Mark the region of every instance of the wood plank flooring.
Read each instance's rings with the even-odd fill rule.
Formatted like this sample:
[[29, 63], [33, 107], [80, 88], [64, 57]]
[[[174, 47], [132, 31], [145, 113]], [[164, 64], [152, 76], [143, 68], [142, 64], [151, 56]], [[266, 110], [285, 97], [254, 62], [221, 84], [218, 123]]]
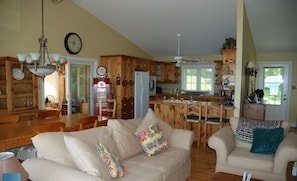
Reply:
[[189, 179], [186, 181], [210, 181], [212, 177], [215, 173], [215, 169], [216, 157], [215, 151], [206, 146], [206, 148], [202, 147], [204, 146], [202, 145], [199, 147], [196, 146], [196, 144], [193, 144], [192, 149], [192, 158], [191, 162], [192, 166], [191, 171], [191, 175]]

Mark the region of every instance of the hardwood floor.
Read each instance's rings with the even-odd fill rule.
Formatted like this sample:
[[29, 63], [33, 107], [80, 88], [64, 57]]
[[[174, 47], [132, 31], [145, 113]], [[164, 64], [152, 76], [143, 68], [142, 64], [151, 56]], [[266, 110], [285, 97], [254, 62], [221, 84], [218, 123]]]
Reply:
[[199, 147], [198, 147], [194, 144], [193, 143], [192, 152], [192, 163], [191, 175], [189, 179], [186, 181], [210, 181], [212, 177], [215, 173], [215, 169], [216, 157], [215, 151], [206, 146], [206, 148], [202, 147], [204, 146], [202, 145]]

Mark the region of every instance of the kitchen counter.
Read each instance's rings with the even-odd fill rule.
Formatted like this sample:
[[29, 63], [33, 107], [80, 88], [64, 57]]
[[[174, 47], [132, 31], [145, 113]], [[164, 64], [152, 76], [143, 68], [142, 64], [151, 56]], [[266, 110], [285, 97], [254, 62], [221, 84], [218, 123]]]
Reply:
[[200, 101], [217, 102], [223, 102], [225, 101], [227, 97], [220, 96], [216, 96], [204, 95], [206, 96], [198, 95], [180, 94], [177, 97], [177, 94], [158, 94], [154, 96], [152, 96], [151, 95], [150, 100], [161, 100], [173, 98], [175, 99], [179, 99], [190, 100], [192, 96], [192, 100]]
[[[186, 103], [192, 103], [193, 101], [187, 100], [176, 100], [170, 99], [168, 100], [154, 100], [150, 101], [150, 107], [155, 110], [153, 111], [157, 114], [165, 121], [170, 125], [173, 127], [183, 129], [185, 124], [185, 109]], [[224, 118], [228, 118], [228, 119], [233, 116], [234, 109], [233, 106], [224, 106]], [[214, 104], [218, 104], [218, 102], [207, 102], [209, 104], [209, 103]], [[200, 102], [195, 100], [194, 101], [195, 102]], [[203, 103], [207, 103], [205, 102], [203, 102]]]

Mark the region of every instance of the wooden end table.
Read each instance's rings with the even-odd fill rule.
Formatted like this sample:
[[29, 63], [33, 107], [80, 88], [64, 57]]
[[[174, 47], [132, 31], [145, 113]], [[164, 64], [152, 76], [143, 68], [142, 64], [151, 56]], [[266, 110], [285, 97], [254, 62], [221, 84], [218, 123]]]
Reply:
[[[220, 172], [218, 172], [213, 176], [211, 181], [232, 181], [230, 180], [235, 181], [242, 181], [242, 176], [232, 174], [228, 173]], [[255, 181], [262, 181], [264, 180], [260, 180], [258, 179], [253, 178], [250, 180]]]

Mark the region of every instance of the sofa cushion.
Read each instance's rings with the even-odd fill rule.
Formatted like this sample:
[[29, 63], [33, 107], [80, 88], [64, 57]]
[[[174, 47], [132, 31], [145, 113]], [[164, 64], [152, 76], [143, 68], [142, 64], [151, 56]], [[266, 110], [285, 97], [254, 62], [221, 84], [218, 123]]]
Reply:
[[147, 156], [152, 156], [156, 154], [164, 151], [168, 148], [167, 143], [164, 139], [163, 137], [163, 133], [162, 132], [157, 124], [151, 124], [147, 129], [147, 131], [139, 131], [137, 134], [138, 139], [142, 146], [144, 151], [146, 152]]
[[284, 129], [282, 128], [269, 129], [265, 129], [255, 128], [253, 131], [253, 140], [252, 147], [250, 151], [250, 152], [254, 153], [269, 154], [274, 154], [277, 149], [279, 145], [283, 139], [284, 135]]
[[168, 141], [173, 131], [173, 129], [168, 123], [163, 120], [150, 108], [149, 109], [143, 121], [136, 130], [136, 132], [143, 131], [144, 131], [151, 125], [155, 123], [157, 123], [161, 130], [162, 130], [165, 141]]
[[107, 168], [103, 161], [100, 158], [95, 146], [96, 145], [90, 145], [84, 142], [78, 138], [73, 136], [67, 135], [64, 136], [64, 141], [67, 149], [72, 159], [76, 165], [80, 170], [89, 174], [92, 175], [98, 176], [106, 180], [109, 180], [110, 176]]
[[120, 154], [119, 156], [120, 160], [123, 160], [128, 158], [142, 151], [143, 151], [142, 147], [137, 138], [135, 135], [135, 131], [137, 127], [142, 123], [143, 118], [139, 119], [134, 119], [126, 120], [118, 119], [120, 120], [114, 119], [110, 119], [107, 126], [112, 128], [113, 130], [113, 137], [118, 149]]
[[266, 172], [272, 172], [273, 166], [274, 154], [259, 154], [251, 153], [248, 148], [236, 147], [229, 155], [228, 157], [227, 164], [232, 167], [245, 169], [248, 170], [252, 169], [255, 170]]
[[[140, 180], [149, 180], [145, 178], [147, 177], [149, 178], [152, 177], [150, 180], [168, 180], [170, 177], [172, 175], [186, 163], [190, 157], [190, 152], [184, 149], [178, 148], [174, 148], [170, 147], [164, 152], [158, 154], [158, 155], [150, 157], [147, 157], [147, 155], [143, 153], [134, 156], [122, 162], [132, 175], [132, 171], [134, 173], [138, 172], [143, 173], [139, 178], [144, 178]], [[135, 180], [135, 178], [132, 178], [128, 179], [130, 175], [131, 174], [129, 174], [122, 178], [125, 180]], [[136, 171], [135, 167], [137, 167]]]
[[127, 174], [129, 174], [128, 173], [127, 169], [123, 166], [122, 165], [119, 161], [117, 157], [108, 149], [103, 145], [100, 143], [99, 143], [95, 145], [100, 156], [106, 165], [108, 166], [110, 175], [112, 178], [116, 178], [121, 177]]
[[96, 145], [97, 142], [101, 142], [101, 143], [106, 145], [112, 152], [119, 155], [119, 152], [113, 139], [112, 133], [112, 129], [108, 127], [98, 127], [96, 128], [88, 129], [80, 131], [70, 132], [49, 132], [41, 133], [33, 137], [32, 140], [33, 144], [37, 150], [37, 156], [46, 159], [50, 160], [55, 161], [63, 165], [68, 166], [73, 168], [77, 168], [76, 164], [73, 161], [71, 156], [66, 148], [64, 140], [64, 135], [69, 135], [74, 136], [80, 139], [84, 142], [90, 145]]

